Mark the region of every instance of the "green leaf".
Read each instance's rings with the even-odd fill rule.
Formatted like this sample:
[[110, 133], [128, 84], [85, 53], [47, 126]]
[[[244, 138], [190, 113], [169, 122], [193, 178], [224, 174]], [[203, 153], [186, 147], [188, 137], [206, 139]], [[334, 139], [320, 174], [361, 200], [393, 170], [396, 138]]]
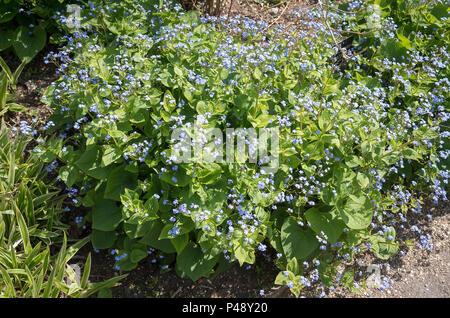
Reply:
[[144, 205], [145, 211], [148, 215], [147, 219], [154, 219], [158, 218], [158, 214], [157, 213], [159, 209], [159, 204], [158, 199], [157, 199], [153, 196], [147, 200]]
[[163, 100], [163, 106], [166, 111], [170, 114], [176, 107], [176, 101], [169, 90], [167, 90], [164, 95]]
[[356, 178], [358, 183], [361, 187], [362, 189], [366, 188], [369, 184], [370, 183], [369, 178], [365, 175], [361, 173], [358, 172]]
[[341, 280], [341, 284], [347, 287], [350, 287], [350, 284], [353, 282], [354, 278], [354, 270], [348, 270], [342, 275]]
[[222, 173], [222, 169], [221, 166], [215, 163], [210, 163], [212, 164], [204, 165], [203, 169], [199, 170], [196, 174], [199, 181], [204, 184], [213, 184], [217, 182], [219, 180]]
[[[17, 85], [18, 81], [19, 78], [22, 72], [25, 67], [30, 61], [30, 59], [25, 59], [17, 68], [14, 72], [13, 75], [13, 79], [12, 84], [13, 86]], [[16, 104], [12, 103], [15, 105], [18, 105]]]
[[212, 113], [214, 111], [209, 103], [203, 101], [199, 101], [196, 106], [196, 109], [199, 114], [203, 114], [208, 112]]
[[217, 263], [218, 255], [214, 256], [208, 253], [203, 253], [199, 247], [195, 247], [192, 243], [189, 243], [177, 257], [176, 260], [176, 265], [179, 271], [183, 274], [195, 281], [202, 277], [207, 276], [211, 271], [216, 263]]
[[115, 230], [122, 220], [122, 214], [121, 209], [117, 206], [115, 202], [107, 199], [101, 198], [97, 198], [94, 205], [92, 209], [92, 228], [103, 231], [111, 231]]
[[72, 187], [72, 185], [76, 183], [82, 176], [79, 172], [77, 167], [71, 166], [66, 165], [66, 166], [61, 167], [59, 171], [59, 175], [62, 181], [64, 181], [68, 187]]
[[[129, 221], [133, 221], [132, 218], [131, 218], [124, 223], [124, 230], [127, 236], [133, 239], [145, 236], [151, 229], [152, 227], [152, 221], [133, 222], [129, 222]], [[144, 219], [147, 217], [143, 216], [141, 217]]]
[[328, 131], [333, 125], [331, 112], [325, 109], [320, 114], [318, 121], [319, 128], [324, 132]]
[[103, 165], [101, 166], [107, 166], [115, 162], [120, 158], [121, 158], [121, 151], [115, 147], [107, 145], [102, 147], [102, 152], [103, 152], [101, 164]]
[[30, 253], [32, 251], [32, 247], [30, 242], [30, 238], [28, 228], [24, 218], [21, 213], [15, 202], [13, 204], [16, 216], [16, 219], [19, 226], [19, 229], [25, 250], [26, 253]]
[[93, 284], [90, 289], [86, 292], [85, 296], [87, 297], [100, 291], [106, 288], [110, 288], [115, 286], [120, 280], [128, 276], [126, 273], [125, 275], [121, 275], [116, 277], [111, 278], [103, 282]]
[[147, 232], [142, 239], [139, 240], [139, 243], [145, 244], [156, 249], [158, 249], [166, 253], [172, 253], [176, 252], [175, 248], [169, 239], [159, 239], [160, 234], [165, 225], [159, 220], [153, 220], [150, 228]]
[[[91, 240], [91, 236], [88, 236], [82, 239], [79, 239], [72, 245], [69, 248], [65, 249], [65, 245], [63, 244], [64, 249], [62, 248], [61, 247], [62, 255], [63, 259], [62, 260], [63, 263], [67, 263], [81, 248]], [[64, 232], [64, 240], [66, 240], [66, 235]]]
[[0, 29], [0, 33], [3, 35], [0, 38], [0, 51], [4, 50], [10, 47], [15, 36], [15, 33], [10, 30], [8, 30]]
[[306, 156], [304, 155], [309, 154], [310, 156], [309, 158], [313, 160], [321, 160], [324, 155], [324, 146], [323, 142], [319, 141], [309, 143], [304, 149], [304, 152], [303, 156]]
[[296, 279], [294, 273], [293, 273], [288, 270], [287, 271], [288, 272], [287, 275], [289, 276], [284, 275], [284, 273], [285, 271], [279, 272], [275, 280], [275, 284], [280, 285], [286, 285], [290, 282], [292, 282]]
[[8, 80], [11, 82], [13, 82], [13, 75], [10, 69], [6, 63], [0, 55], [0, 66], [3, 71], [4, 71], [7, 76]]
[[246, 244], [245, 244], [237, 243], [239, 244], [235, 244], [235, 246], [234, 253], [238, 261], [241, 266], [245, 263], [252, 264], [255, 262], [255, 253], [254, 249], [250, 246]]
[[124, 193], [126, 188], [133, 190], [137, 187], [137, 175], [127, 171], [124, 167], [120, 166], [112, 170], [107, 179], [106, 188], [104, 198], [113, 200], [120, 201], [120, 195]]
[[2, 72], [0, 78], [0, 111], [4, 112], [7, 111], [6, 104], [7, 91], [8, 83], [8, 79], [6, 73]]
[[130, 255], [130, 258], [131, 262], [136, 263], [137, 263], [146, 257], [147, 257], [148, 254], [144, 251], [143, 250], [138, 248], [139, 249], [133, 249]]
[[248, 116], [249, 121], [251, 122], [253, 127], [259, 128], [263, 128], [268, 126], [276, 117], [272, 115], [266, 114], [261, 114], [255, 118], [251, 117], [250, 113]]
[[106, 249], [112, 247], [117, 238], [115, 231], [105, 231], [95, 230], [95, 228], [92, 232], [91, 243], [92, 241], [92, 246], [97, 249]]
[[287, 263], [286, 270], [294, 274], [295, 275], [297, 275], [301, 274], [301, 269], [296, 258], [293, 258]]
[[442, 20], [442, 18], [448, 18], [449, 16], [448, 5], [441, 3], [443, 4], [438, 4], [431, 10], [431, 14], [435, 17], [440, 20]]
[[7, 107], [9, 111], [16, 112], [23, 112], [29, 109], [28, 107], [15, 103], [7, 103], [6, 105], [6, 109]]
[[83, 274], [81, 279], [80, 286], [82, 288], [86, 288], [88, 284], [88, 279], [90, 274], [91, 268], [91, 253], [89, 253], [84, 267]]
[[347, 226], [352, 229], [358, 230], [361, 229], [366, 229], [370, 224], [372, 220], [373, 208], [371, 201], [367, 198], [362, 194], [356, 195], [349, 195], [346, 204], [342, 207], [340, 203], [337, 206], [342, 218]]
[[171, 238], [171, 242], [175, 248], [178, 254], [180, 254], [186, 246], [188, 243], [189, 239], [189, 235], [186, 233], [187, 234], [179, 235], [178, 235], [172, 239]]
[[191, 177], [191, 176], [187, 174], [185, 169], [179, 167], [177, 171], [173, 172], [175, 171], [162, 172], [161, 180], [168, 183], [168, 184], [179, 187], [184, 187], [190, 183], [192, 178]]
[[[36, 26], [32, 29], [25, 26], [19, 26], [16, 30], [16, 35], [15, 39], [12, 44], [17, 55], [22, 61], [26, 60], [30, 60], [40, 51], [45, 47], [47, 35], [45, 29], [40, 26]], [[28, 33], [32, 32], [32, 34]]]
[[99, 291], [97, 295], [97, 298], [112, 298], [112, 291], [109, 289], [103, 289]]
[[397, 36], [400, 41], [401, 45], [406, 48], [409, 49], [413, 48], [411, 46], [411, 41], [406, 37], [401, 34], [397, 33]]
[[321, 192], [320, 196], [322, 200], [326, 205], [333, 206], [337, 203], [337, 198], [338, 200], [337, 193], [336, 196], [333, 192], [333, 189], [326, 187]]
[[151, 105], [155, 105], [159, 104], [160, 100], [161, 100], [160, 96], [162, 95], [162, 92], [155, 88], [151, 88], [147, 94], [147, 95], [149, 98], [149, 102]]
[[[395, 242], [395, 229], [392, 227], [390, 227], [390, 231], [387, 231], [384, 236], [377, 235], [373, 235], [368, 239], [371, 244], [370, 248], [378, 258], [385, 260], [389, 259], [391, 257], [397, 253], [399, 245], [398, 242]], [[392, 240], [388, 240], [388, 235], [392, 236]]]
[[109, 173], [111, 169], [102, 166], [102, 158], [103, 154], [100, 146], [91, 144], [87, 146], [85, 150], [80, 157], [75, 163], [78, 167], [88, 175], [94, 178], [102, 180], [107, 178]]
[[334, 210], [327, 212], [322, 212], [316, 208], [312, 208], [305, 212], [305, 216], [307, 220], [310, 224], [315, 233], [319, 235], [323, 231], [328, 238], [327, 241], [332, 244], [336, 243], [343, 231], [345, 224], [339, 217]]
[[389, 39], [385, 41], [384, 41], [377, 52], [383, 57], [390, 59], [395, 59], [400, 62], [405, 61], [405, 59], [407, 55], [407, 49], [402, 45], [400, 43], [393, 39]]
[[410, 148], [407, 148], [402, 151], [402, 155], [407, 159], [417, 160], [421, 159], [421, 155], [418, 154], [415, 150]]
[[319, 247], [319, 243], [315, 237], [315, 233], [309, 229], [304, 230], [292, 217], [288, 217], [283, 224], [281, 231], [281, 240], [282, 246], [286, 256], [286, 258], [290, 259], [295, 257], [300, 260], [305, 259], [314, 251]]
[[193, 100], [193, 95], [189, 88], [187, 87], [186, 86], [183, 90], [183, 94], [186, 99], [190, 102], [194, 101]]
[[183, 72], [179, 67], [175, 66], [174, 65], [174, 70], [175, 74], [176, 74], [181, 77], [183, 77]]
[[161, 230], [161, 232], [159, 236], [159, 240], [166, 239], [172, 239], [173, 235], [171, 231], [175, 225], [179, 226], [179, 231], [178, 235], [188, 233], [195, 227], [194, 223], [190, 217], [182, 217], [178, 220], [176, 224], [171, 224], [173, 223], [166, 224]]
[[260, 69], [256, 67], [253, 72], [253, 77], [257, 80], [259, 81], [260, 79], [261, 81], [262, 73]]
[[8, 4], [8, 2], [3, 2], [5, 3], [0, 6], [0, 24], [5, 23], [11, 20], [15, 17], [18, 12], [18, 8], [17, 6], [19, 2], [13, 1], [12, 3]]
[[363, 164], [362, 160], [360, 159], [356, 156], [352, 155], [352, 157], [351, 155], [347, 161], [345, 162], [348, 167], [352, 168], [360, 166]]

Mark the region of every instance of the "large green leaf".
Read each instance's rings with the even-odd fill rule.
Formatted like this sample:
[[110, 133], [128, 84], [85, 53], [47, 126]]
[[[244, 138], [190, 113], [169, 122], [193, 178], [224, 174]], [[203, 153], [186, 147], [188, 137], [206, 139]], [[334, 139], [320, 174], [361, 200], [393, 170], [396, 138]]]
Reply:
[[349, 195], [349, 196], [344, 206], [340, 204], [342, 200], [340, 200], [337, 206], [342, 218], [347, 226], [352, 229], [358, 230], [367, 228], [370, 224], [372, 220], [373, 208], [371, 201], [362, 193], [358, 195]]
[[12, 44], [17, 55], [21, 60], [30, 60], [40, 51], [45, 47], [47, 35], [45, 29], [40, 26], [36, 26], [32, 29], [24, 26], [19, 26], [16, 30], [16, 35], [15, 39]]
[[164, 224], [158, 220], [154, 220], [151, 225], [146, 234], [139, 241], [139, 243], [145, 244], [149, 246], [160, 250], [166, 253], [172, 253], [176, 252], [176, 250], [169, 239], [159, 239], [160, 234], [162, 229], [164, 228]]
[[0, 7], [0, 23], [5, 23], [11, 20], [15, 17], [18, 12], [17, 2], [15, 1], [10, 2], [12, 3], [6, 4], [6, 2], [1, 4]]
[[8, 48], [12, 45], [12, 41], [14, 40], [15, 33], [10, 30], [8, 30], [0, 29], [0, 35], [1, 33], [0, 42], [0, 51], [4, 50]]
[[92, 246], [97, 249], [106, 249], [112, 247], [117, 237], [115, 233], [115, 231], [103, 231], [93, 229], [91, 238]]
[[252, 264], [255, 262], [255, 249], [250, 246], [243, 244], [235, 244], [235, 246], [234, 253], [238, 261], [241, 266], [245, 263]]
[[171, 242], [175, 248], [178, 254], [180, 254], [186, 246], [187, 245], [189, 240], [189, 236], [188, 233], [186, 233], [182, 235], [177, 235], [175, 238], [171, 239]]
[[59, 171], [59, 175], [64, 182], [65, 182], [68, 187], [72, 187], [72, 186], [81, 176], [77, 167], [73, 166], [63, 166]]
[[284, 252], [287, 259], [290, 259], [294, 257], [298, 259], [306, 259], [312, 252], [318, 248], [319, 243], [316, 238], [314, 232], [310, 229], [303, 229], [293, 218], [289, 217], [284, 221], [281, 231], [281, 241]]
[[176, 265], [179, 271], [194, 281], [209, 274], [217, 262], [218, 255], [212, 255], [208, 253], [203, 253], [200, 247], [196, 247], [190, 242], [177, 257]]
[[94, 178], [102, 180], [107, 178], [111, 170], [111, 167], [104, 167], [102, 164], [102, 151], [100, 146], [96, 145], [88, 145], [85, 150], [82, 154], [80, 158], [74, 163], [88, 175]]
[[[369, 242], [371, 243], [371, 249], [375, 254], [378, 258], [386, 260], [397, 253], [399, 244], [395, 242], [395, 229], [391, 227], [390, 230], [386, 232], [384, 236], [374, 235], [369, 238]], [[392, 236], [392, 240], [389, 240], [388, 237], [390, 235]]]
[[134, 222], [128, 222], [128, 219], [124, 224], [124, 230], [127, 236], [131, 238], [137, 238], [142, 237], [148, 233], [151, 229], [153, 224], [152, 221]]
[[120, 201], [120, 195], [125, 193], [126, 188], [133, 190], [137, 185], [137, 175], [127, 171], [124, 167], [120, 166], [111, 171], [109, 175], [107, 180], [105, 193], [104, 197], [111, 200]]
[[103, 231], [110, 231], [115, 230], [118, 225], [122, 219], [122, 214], [121, 210], [114, 201], [109, 200], [101, 198], [96, 198], [95, 204], [92, 209], [92, 228]]
[[102, 154], [103, 152], [102, 159], [102, 164], [103, 166], [107, 166], [113, 163], [119, 159], [120, 157], [121, 159], [121, 154], [120, 150], [115, 147], [107, 145], [102, 147], [103, 149]]
[[391, 59], [395, 59], [400, 62], [405, 61], [405, 59], [407, 55], [407, 49], [399, 42], [393, 39], [388, 39], [381, 45], [378, 51], [379, 54], [383, 57], [385, 57]]
[[177, 171], [173, 171], [163, 172], [160, 179], [174, 186], [183, 187], [189, 184], [191, 180], [191, 176], [187, 174], [185, 169], [179, 167]]
[[144, 251], [141, 249], [133, 249], [130, 255], [130, 258], [131, 262], [135, 263], [139, 263], [138, 262], [146, 257], [147, 257], [148, 254]]
[[320, 234], [323, 231], [328, 238], [328, 242], [332, 244], [336, 243], [338, 239], [342, 233], [345, 226], [345, 223], [340, 219], [335, 210], [327, 212], [321, 212], [316, 208], [312, 208], [305, 212], [306, 219], [310, 223], [312, 228], [316, 234]]
[[211, 163], [211, 164], [204, 165], [203, 169], [199, 170], [196, 174], [199, 181], [204, 184], [212, 184], [217, 182], [220, 178], [222, 173], [222, 169], [221, 166], [215, 163]]

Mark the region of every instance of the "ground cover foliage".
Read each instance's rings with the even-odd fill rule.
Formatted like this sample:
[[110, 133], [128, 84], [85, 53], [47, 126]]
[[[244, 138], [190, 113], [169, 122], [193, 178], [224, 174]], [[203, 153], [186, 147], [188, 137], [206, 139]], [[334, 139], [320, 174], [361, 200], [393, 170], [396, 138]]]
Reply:
[[[273, 260], [280, 271], [275, 283], [288, 286], [297, 297], [303, 288], [319, 283], [331, 290], [339, 283], [357, 292], [353, 271], [340, 272], [337, 267], [368, 249], [383, 260], [395, 255], [403, 242], [396, 240], [395, 229], [404, 226], [410, 213], [420, 213], [425, 198], [430, 196], [434, 201], [446, 200], [448, 173], [448, 4], [444, 1], [351, 1], [338, 5], [320, 2], [316, 9], [306, 12], [308, 29], [298, 28], [286, 36], [281, 28], [271, 28], [266, 23], [242, 17], [211, 16], [184, 10], [176, 1], [80, 1], [81, 19], [76, 27], [66, 28], [67, 17], [60, 15], [57, 20], [69, 33], [65, 47], [48, 55], [47, 62], [58, 64], [61, 77], [47, 90], [44, 101], [55, 111], [46, 126], [35, 134], [46, 140], [32, 150], [55, 171], [66, 185], [73, 205], [90, 208], [90, 213], [76, 220], [80, 226], [91, 226], [94, 249], [109, 249], [116, 258], [116, 269], [131, 270], [147, 256], [162, 264], [164, 270], [174, 270], [182, 277], [195, 280], [222, 272], [233, 263], [253, 264], [256, 253], [274, 251]], [[237, 163], [200, 162], [194, 158], [188, 162], [176, 163], [173, 157], [181, 142], [171, 135], [177, 127], [190, 132], [196, 124], [199, 128], [277, 128], [279, 132], [279, 169], [272, 174], [265, 171], [266, 157], [255, 163], [248, 162], [248, 153], [236, 153]], [[218, 140], [208, 139], [206, 133], [199, 147], [212, 150]], [[247, 135], [248, 150], [253, 152], [258, 146]], [[338, 42], [346, 38], [346, 49]]]

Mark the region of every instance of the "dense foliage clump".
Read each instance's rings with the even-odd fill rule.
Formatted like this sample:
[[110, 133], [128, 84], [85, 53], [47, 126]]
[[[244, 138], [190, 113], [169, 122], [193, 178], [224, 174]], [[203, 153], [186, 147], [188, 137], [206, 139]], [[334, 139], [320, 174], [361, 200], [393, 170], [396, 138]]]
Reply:
[[[405, 226], [409, 213], [420, 213], [424, 200], [429, 194], [434, 201], [446, 200], [448, 173], [448, 13], [445, 1], [351, 1], [338, 7], [321, 7], [309, 12], [292, 12], [307, 18], [302, 26], [288, 33], [282, 28], [270, 28], [266, 23], [242, 17], [202, 16], [196, 11], [185, 12], [179, 5], [165, 1], [90, 1], [82, 6], [80, 27], [69, 29], [68, 43], [62, 50], [48, 55], [48, 61], [59, 64], [61, 77], [46, 91], [45, 100], [55, 111], [45, 129], [50, 138], [35, 149], [44, 161], [52, 164], [72, 195], [74, 204], [92, 208], [78, 223], [92, 226], [92, 243], [95, 249], [113, 249], [117, 269], [130, 270], [149, 255], [166, 267], [173, 264], [178, 275], [195, 279], [225, 270], [230, 263], [253, 264], [256, 251], [267, 252], [270, 246], [276, 251], [275, 264], [281, 271], [275, 283], [287, 285], [297, 296], [305, 286], [320, 282], [331, 289], [337, 281], [355, 290], [352, 272], [340, 273], [337, 266], [369, 248], [379, 258], [386, 259], [397, 253], [399, 246], [394, 229]], [[201, 162], [197, 157], [179, 164], [174, 155], [181, 142], [171, 134], [180, 127], [189, 133], [195, 128], [202, 133], [195, 146], [212, 153], [222, 141], [207, 134], [207, 128], [273, 128], [279, 130], [279, 148], [257, 162], [250, 162], [248, 152], [236, 153], [234, 162]], [[347, 50], [338, 46], [339, 33], [352, 38]], [[245, 140], [250, 153], [260, 146], [251, 137], [240, 135]], [[268, 159], [279, 158], [277, 171], [271, 172], [265, 168]]]
[[0, 0], [0, 34], [2, 35], [0, 39], [0, 51], [13, 51], [21, 61], [29, 61], [44, 48], [47, 43], [60, 44], [62, 35], [57, 25], [56, 16], [62, 13], [66, 14], [66, 10], [70, 11], [67, 5], [73, 3], [78, 3], [78, 0], [48, 0], [44, 1], [40, 0]]
[[[91, 255], [88, 256], [81, 276], [81, 271], [77, 274], [71, 260], [81, 247], [89, 242], [89, 237], [79, 240], [68, 248], [66, 236], [67, 226], [61, 223], [61, 215], [65, 212], [62, 206], [65, 196], [61, 196], [48, 174], [52, 167], [45, 167], [38, 154], [29, 152], [27, 148], [32, 141], [30, 137], [25, 135], [33, 134], [31, 130], [25, 128], [26, 122], [21, 123], [23, 136], [13, 138], [9, 136], [10, 131], [2, 121], [0, 132], [0, 298], [30, 298], [87, 297], [98, 292], [103, 292], [108, 288], [113, 286], [126, 275], [114, 277], [104, 282], [90, 283], [89, 278], [91, 266]], [[56, 254], [52, 252], [58, 243], [62, 243]]]

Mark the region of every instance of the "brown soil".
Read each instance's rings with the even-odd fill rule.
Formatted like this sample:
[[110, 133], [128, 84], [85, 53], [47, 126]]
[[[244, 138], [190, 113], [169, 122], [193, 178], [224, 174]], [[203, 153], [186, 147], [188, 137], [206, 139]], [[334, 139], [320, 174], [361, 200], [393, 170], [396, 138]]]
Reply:
[[[449, 239], [450, 227], [450, 204], [448, 201], [435, 205], [428, 203], [424, 206], [424, 211], [419, 215], [410, 215], [408, 225], [405, 230], [397, 232], [398, 238], [402, 241], [412, 239], [420, 243], [420, 235], [425, 235], [429, 234], [431, 237], [430, 241], [433, 245], [433, 249], [429, 250], [415, 246], [408, 248], [403, 248], [406, 254], [402, 257], [399, 253], [387, 261], [381, 261], [371, 256], [366, 256], [363, 262], [364, 266], [372, 264], [379, 264], [383, 265], [381, 272], [382, 275], [386, 275], [389, 279], [393, 279], [394, 283], [392, 287], [384, 291], [374, 288], [366, 291], [358, 297], [379, 297], [384, 298], [388, 297], [403, 298], [446, 298], [450, 297], [450, 243]], [[409, 230], [412, 225], [416, 225], [423, 231], [419, 234]], [[352, 296], [347, 292], [340, 294], [345, 297]], [[432, 215], [431, 219], [427, 219], [426, 215]], [[385, 265], [390, 264], [390, 269]]]
[[[38, 126], [44, 124], [51, 114], [52, 110], [40, 101], [46, 89], [51, 83], [60, 77], [55, 72], [57, 68], [54, 64], [44, 64], [44, 57], [52, 50], [57, 50], [54, 46], [49, 45], [42, 51], [25, 67], [20, 76], [15, 90], [11, 92], [15, 97], [13, 102], [29, 108], [23, 112], [9, 112], [4, 115], [5, 122], [9, 126], [19, 126], [19, 122], [24, 120], [29, 122], [32, 118], [36, 118], [39, 122]], [[21, 62], [13, 53], [7, 54], [0, 52], [0, 54], [10, 68], [13, 73]]]

